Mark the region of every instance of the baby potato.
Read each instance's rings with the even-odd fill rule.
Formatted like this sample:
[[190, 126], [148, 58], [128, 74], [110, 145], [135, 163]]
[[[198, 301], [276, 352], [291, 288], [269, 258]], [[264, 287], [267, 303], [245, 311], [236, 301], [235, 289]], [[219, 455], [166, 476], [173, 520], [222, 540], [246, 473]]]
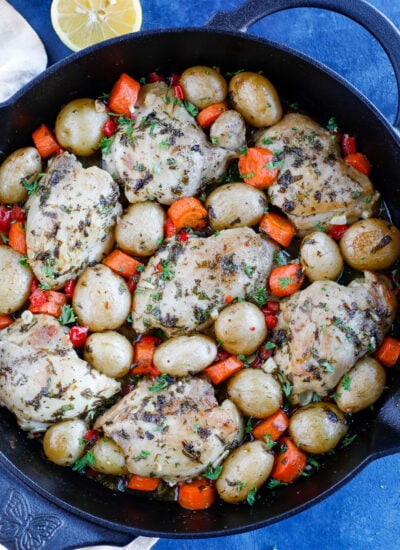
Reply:
[[343, 269], [343, 259], [338, 245], [333, 238], [324, 232], [320, 231], [316, 231], [306, 236], [301, 243], [300, 252], [300, 260], [305, 274], [310, 281], [325, 280], [335, 280], [339, 276]]
[[124, 279], [106, 266], [101, 263], [92, 267], [87, 267], [79, 277], [74, 291], [73, 300], [73, 308], [76, 313], [78, 321], [81, 325], [88, 326], [91, 332], [98, 332], [119, 328], [125, 321], [131, 310], [131, 297], [128, 286]]
[[42, 163], [40, 155], [35, 147], [27, 147], [18, 149], [9, 155], [0, 166], [0, 202], [3, 203], [13, 204], [23, 201], [27, 198], [28, 192], [21, 181], [25, 180], [31, 185], [42, 169]]
[[246, 142], [246, 127], [245, 122], [241, 114], [233, 109], [229, 109], [221, 114], [214, 123], [210, 126], [210, 136], [212, 143], [221, 147], [232, 151], [236, 151], [245, 146]]
[[122, 250], [130, 254], [140, 256], [148, 256], [153, 254], [160, 245], [164, 237], [164, 226], [166, 215], [164, 210], [160, 204], [152, 201], [140, 202], [130, 205], [116, 225], [115, 232], [115, 238], [118, 245]]
[[386, 371], [378, 361], [371, 357], [364, 357], [358, 361], [348, 372], [346, 376], [348, 377], [349, 383], [344, 385], [341, 380], [336, 389], [336, 403], [341, 410], [346, 413], [356, 413], [368, 407], [377, 401], [383, 392], [386, 382]]
[[81, 441], [87, 430], [86, 424], [83, 420], [77, 419], [71, 419], [55, 423], [46, 430], [43, 440], [43, 449], [46, 456], [51, 462], [61, 466], [72, 466], [78, 459], [82, 457], [85, 451], [85, 444]]
[[367, 270], [383, 270], [391, 266], [400, 256], [400, 231], [388, 221], [377, 218], [370, 218], [353, 223], [340, 240], [340, 249], [345, 260], [351, 267], [360, 271]]
[[216, 482], [216, 488], [220, 497], [226, 502], [231, 503], [237, 503], [246, 500], [250, 492], [257, 490], [263, 485], [270, 475], [274, 464], [274, 455], [268, 451], [265, 444], [261, 440], [256, 440], [245, 443], [231, 452], [223, 464], [221, 474]]
[[335, 448], [338, 443], [344, 436], [347, 432], [348, 428], [343, 413], [337, 406], [332, 403], [324, 402], [316, 402], [300, 408], [290, 417], [289, 424], [289, 432], [293, 440], [298, 447], [303, 450], [310, 453], [325, 453]]
[[21, 264], [22, 255], [7, 245], [0, 245], [0, 275], [1, 279], [0, 292], [0, 314], [7, 314], [14, 313], [22, 307], [28, 298], [30, 292], [30, 288], [33, 278], [33, 273], [29, 267]]
[[213, 103], [223, 102], [226, 98], [228, 90], [228, 86], [224, 77], [216, 70], [210, 67], [206, 66], [197, 65], [184, 70], [180, 78], [180, 83], [186, 100], [194, 104], [197, 108], [202, 109]]
[[267, 200], [266, 195], [260, 190], [250, 185], [240, 182], [221, 185], [211, 192], [206, 201], [206, 207], [208, 211], [210, 225], [216, 231], [236, 227], [253, 226], [259, 223], [263, 215]]
[[221, 345], [224, 350], [232, 354], [236, 354], [249, 355], [255, 352], [265, 339], [267, 335], [267, 329], [264, 316], [260, 309], [255, 305], [249, 302], [239, 302], [229, 305], [222, 310], [219, 315], [214, 324], [214, 329], [216, 337], [221, 341]]
[[102, 130], [109, 117], [106, 110], [98, 107], [101, 104], [90, 98], [81, 98], [70, 101], [62, 108], [57, 117], [55, 124], [55, 134], [59, 143], [63, 148], [67, 149], [76, 155], [85, 156], [90, 156], [98, 149], [98, 145], [103, 136]]
[[160, 344], [156, 349], [153, 358], [153, 364], [162, 372], [174, 376], [185, 376], [192, 373], [196, 373], [202, 370], [213, 362], [217, 354], [217, 347], [213, 339], [205, 335], [199, 334], [190, 336], [178, 336], [167, 340]]
[[127, 338], [118, 332], [108, 330], [103, 332], [98, 332], [90, 334], [86, 341], [84, 349], [84, 359], [95, 369], [112, 378], [120, 378], [124, 376], [129, 372], [133, 359], [133, 346]]
[[91, 451], [94, 457], [94, 463], [92, 467], [95, 471], [109, 475], [123, 475], [127, 473], [125, 462], [125, 457], [122, 450], [113, 440], [106, 438], [102, 438], [97, 441], [91, 449]]
[[238, 372], [229, 379], [227, 386], [227, 395], [246, 416], [250, 416], [254, 418], [265, 418], [276, 412], [281, 406], [283, 399], [283, 395], [281, 387], [279, 383], [271, 374], [267, 373], [260, 369], [247, 368]]
[[267, 78], [260, 74], [252, 72], [242, 72], [233, 76], [229, 83], [229, 97], [233, 106], [244, 118], [249, 125], [256, 127], [260, 127], [271, 126], [280, 120], [282, 116], [282, 109], [279, 97], [274, 86]]

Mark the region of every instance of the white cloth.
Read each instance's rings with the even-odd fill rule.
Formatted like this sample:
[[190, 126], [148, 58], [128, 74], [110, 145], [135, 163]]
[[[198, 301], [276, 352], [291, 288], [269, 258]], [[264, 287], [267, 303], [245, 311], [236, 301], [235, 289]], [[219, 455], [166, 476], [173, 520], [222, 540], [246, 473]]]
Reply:
[[106, 545], [98, 546], [94, 546], [75, 549], [78, 550], [118, 550], [116, 549], [123, 550], [149, 550], [158, 542], [159, 538], [142, 537], [138, 537], [126, 546], [122, 547], [110, 546]]
[[0, 103], [3, 102], [13, 95], [16, 91], [45, 69], [47, 64], [47, 55], [43, 44], [37, 34], [22, 16], [9, 4], [4, 0], [0, 0]]

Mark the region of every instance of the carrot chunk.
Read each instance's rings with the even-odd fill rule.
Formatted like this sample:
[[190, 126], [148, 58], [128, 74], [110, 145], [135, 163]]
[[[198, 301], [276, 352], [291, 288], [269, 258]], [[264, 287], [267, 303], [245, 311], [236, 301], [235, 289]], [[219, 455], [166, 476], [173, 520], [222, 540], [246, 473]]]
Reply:
[[218, 119], [221, 114], [227, 110], [226, 104], [221, 102], [219, 103], [215, 103], [208, 106], [201, 110], [196, 117], [198, 124], [204, 128], [208, 128]]
[[252, 147], [247, 149], [246, 153], [239, 158], [238, 166], [240, 175], [245, 182], [259, 189], [263, 189], [272, 185], [278, 176], [279, 170], [274, 163], [275, 156], [273, 152], [268, 149], [259, 147]]
[[295, 234], [295, 228], [290, 220], [274, 212], [269, 212], [263, 216], [259, 225], [261, 231], [267, 234], [272, 239], [282, 246], [287, 247], [289, 246]]
[[275, 267], [272, 271], [269, 278], [269, 286], [271, 291], [275, 296], [280, 297], [288, 296], [299, 290], [304, 280], [304, 276], [300, 264], [294, 263]]
[[382, 343], [378, 349], [375, 353], [374, 356], [383, 366], [387, 367], [391, 367], [396, 364], [400, 357], [400, 341], [392, 337], [388, 336], [384, 338]]
[[148, 477], [141, 476], [136, 474], [132, 474], [129, 479], [127, 484], [127, 488], [132, 490], [145, 491], [153, 491], [157, 489], [161, 481], [160, 478]]
[[23, 222], [17, 221], [10, 225], [10, 229], [8, 237], [9, 241], [8, 244], [15, 250], [20, 253], [24, 255], [27, 253], [26, 234]]
[[125, 73], [122, 73], [120, 77], [114, 85], [111, 91], [108, 105], [111, 112], [117, 113], [127, 117], [131, 115], [137, 100], [140, 88], [140, 83]]
[[189, 483], [184, 483], [179, 486], [178, 497], [178, 503], [183, 507], [190, 510], [201, 510], [209, 508], [213, 503], [215, 499], [215, 488], [207, 479], [202, 478], [200, 479], [196, 479]]
[[273, 441], [277, 441], [281, 435], [285, 432], [289, 425], [289, 419], [285, 412], [280, 408], [278, 411], [266, 419], [262, 421], [254, 428], [252, 432], [253, 436], [257, 439], [265, 439], [265, 437], [269, 437]]
[[357, 152], [356, 153], [352, 153], [345, 156], [344, 159], [346, 163], [352, 166], [359, 171], [368, 176], [371, 170], [371, 165], [366, 156], [361, 153]]
[[35, 130], [32, 134], [32, 138], [35, 146], [39, 153], [42, 158], [47, 158], [55, 154], [58, 154], [62, 149], [56, 139], [54, 135], [48, 127], [44, 124], [43, 124]]
[[242, 369], [244, 365], [243, 361], [239, 360], [236, 356], [232, 355], [215, 363], [204, 369], [204, 372], [214, 385], [220, 384], [235, 373]]
[[168, 215], [177, 231], [188, 227], [195, 230], [199, 230], [205, 228], [207, 223], [207, 211], [202, 204], [200, 200], [194, 197], [186, 197], [177, 200], [171, 204], [168, 210]]
[[10, 315], [5, 314], [1, 314], [0, 317], [0, 329], [6, 328], [8, 326], [14, 321], [13, 317]]
[[306, 465], [307, 459], [307, 455], [302, 451], [287, 437], [284, 437], [279, 440], [280, 451], [276, 458], [274, 466], [270, 476], [274, 479], [286, 483], [291, 483], [300, 476]]
[[144, 335], [139, 341], [134, 344], [134, 355], [133, 359], [134, 365], [129, 374], [136, 375], [150, 375], [155, 377], [160, 375], [162, 373], [153, 365], [153, 358], [156, 347], [160, 341], [157, 337]]
[[102, 261], [103, 264], [107, 266], [113, 271], [118, 274], [127, 279], [129, 279], [134, 276], [138, 276], [139, 272], [138, 268], [143, 265], [142, 263], [127, 254], [119, 249], [115, 249], [107, 256]]

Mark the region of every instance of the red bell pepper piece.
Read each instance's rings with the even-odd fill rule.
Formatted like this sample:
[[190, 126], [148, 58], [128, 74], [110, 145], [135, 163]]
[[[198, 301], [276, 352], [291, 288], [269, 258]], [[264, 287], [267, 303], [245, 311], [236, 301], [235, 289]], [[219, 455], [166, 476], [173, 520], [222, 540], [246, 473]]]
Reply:
[[356, 153], [357, 149], [356, 148], [356, 142], [355, 138], [346, 134], [345, 134], [342, 139], [341, 143], [342, 153], [343, 156], [347, 156], [347, 155]]
[[82, 347], [85, 345], [88, 334], [89, 328], [88, 326], [82, 326], [79, 325], [71, 327], [70, 331], [69, 336], [71, 342], [74, 347]]

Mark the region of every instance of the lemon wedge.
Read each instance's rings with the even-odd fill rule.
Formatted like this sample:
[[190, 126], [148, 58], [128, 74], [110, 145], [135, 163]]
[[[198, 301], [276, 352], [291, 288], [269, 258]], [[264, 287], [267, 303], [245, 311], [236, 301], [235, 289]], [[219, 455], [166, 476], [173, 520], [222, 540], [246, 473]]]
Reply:
[[51, 20], [54, 30], [62, 42], [73, 51], [77, 51], [89, 46], [108, 39], [140, 30], [142, 19], [142, 12], [140, 0], [53, 0], [51, 7]]

